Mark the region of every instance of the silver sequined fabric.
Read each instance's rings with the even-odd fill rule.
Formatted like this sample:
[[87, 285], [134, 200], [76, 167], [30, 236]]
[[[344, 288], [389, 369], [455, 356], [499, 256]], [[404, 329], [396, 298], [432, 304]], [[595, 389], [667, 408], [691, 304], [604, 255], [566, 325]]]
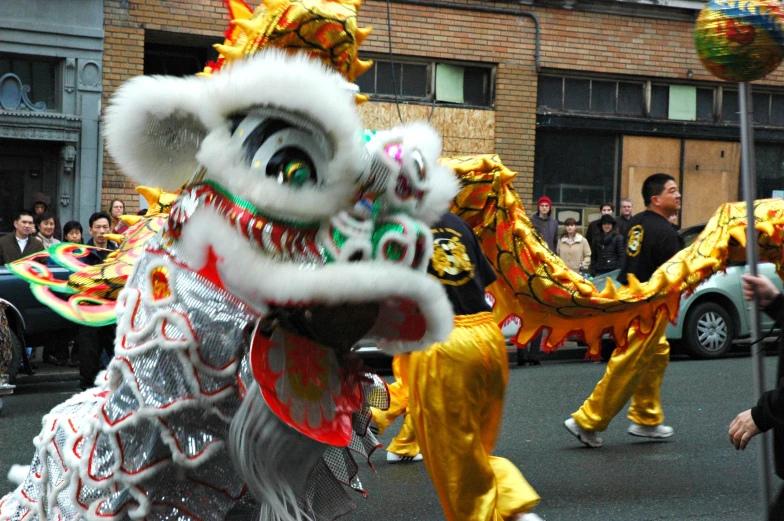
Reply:
[[[254, 385], [248, 357], [250, 335], [260, 313], [176, 262], [170, 253], [149, 249], [138, 262], [135, 273], [118, 299], [118, 336], [112, 361], [101, 386], [77, 395], [59, 406], [44, 418], [38, 446], [27, 479], [15, 492], [0, 499], [0, 521], [74, 520], [91, 511], [108, 521], [132, 517], [164, 521], [184, 520], [219, 521], [243, 498], [244, 484], [232, 467], [225, 443], [231, 419], [242, 401], [240, 386]], [[348, 448], [328, 447], [321, 462], [307, 479], [299, 504], [316, 521], [329, 521], [348, 512], [355, 506], [344, 485], [362, 492], [352, 451], [367, 461], [379, 443], [367, 429], [370, 416], [368, 406], [387, 407], [389, 399], [384, 382], [370, 374], [362, 385], [366, 406], [354, 414], [354, 436]], [[162, 267], [168, 279], [169, 293], [155, 294], [150, 272]]]

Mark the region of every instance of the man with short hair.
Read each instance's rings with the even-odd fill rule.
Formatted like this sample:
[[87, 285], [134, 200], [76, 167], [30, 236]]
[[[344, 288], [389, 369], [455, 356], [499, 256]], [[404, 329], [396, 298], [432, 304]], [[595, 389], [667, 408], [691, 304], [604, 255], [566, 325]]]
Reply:
[[[114, 342], [116, 329], [114, 325], [100, 327], [80, 326], [78, 335], [80, 375], [80, 389], [85, 390], [93, 386], [96, 377], [101, 369], [101, 354], [104, 349], [111, 358], [114, 352]], [[107, 250], [116, 250], [118, 245], [104, 236], [110, 232], [111, 218], [106, 212], [95, 212], [90, 216], [88, 232], [93, 236], [87, 243], [88, 246], [93, 246]], [[83, 259], [86, 263], [93, 265], [102, 263], [111, 251], [91, 250], [90, 255]]]
[[586, 231], [585, 237], [590, 245], [594, 245], [593, 244], [594, 237], [601, 236], [601, 225], [600, 220], [602, 215], [608, 215], [612, 216], [614, 212], [612, 203], [608, 202], [603, 202], [600, 208], [600, 219], [595, 220], [590, 223]]
[[[92, 237], [87, 243], [88, 246], [93, 246], [109, 250], [116, 250], [119, 246], [114, 242], [109, 240], [104, 236], [110, 232], [111, 226], [111, 217], [105, 212], [94, 212], [89, 219], [89, 226], [88, 231]], [[92, 251], [90, 255], [97, 256], [101, 263], [110, 252], [99, 251]]]
[[629, 224], [632, 217], [632, 211], [633, 205], [632, 200], [628, 198], [625, 198], [620, 200], [620, 212], [616, 219], [616, 225], [620, 234], [625, 238], [629, 230], [630, 226]]
[[0, 266], [4, 265], [44, 249], [43, 243], [32, 235], [35, 233], [34, 219], [32, 213], [26, 210], [18, 211], [15, 217], [14, 224], [15, 231], [0, 238]]
[[[627, 431], [631, 435], [649, 438], [666, 438], [673, 435], [673, 429], [663, 424], [664, 417], [660, 399], [661, 384], [669, 361], [669, 345], [665, 335], [668, 318], [667, 311], [659, 311], [655, 317], [653, 327], [648, 331], [641, 331], [639, 324], [629, 329], [626, 350], [616, 349], [610, 358], [603, 378], [579, 410], [564, 422], [565, 427], [585, 445], [594, 448], [602, 447], [602, 441], [596, 434], [605, 430], [611, 421], [631, 398], [628, 416], [632, 422]], [[673, 177], [661, 172], [648, 177], [643, 184], [642, 193], [647, 209], [631, 218], [627, 241], [625, 261], [617, 279], [621, 283], [627, 286], [629, 277], [634, 277], [641, 283], [647, 282], [656, 270], [683, 247], [682, 239], [667, 219], [681, 209], [681, 195]]]

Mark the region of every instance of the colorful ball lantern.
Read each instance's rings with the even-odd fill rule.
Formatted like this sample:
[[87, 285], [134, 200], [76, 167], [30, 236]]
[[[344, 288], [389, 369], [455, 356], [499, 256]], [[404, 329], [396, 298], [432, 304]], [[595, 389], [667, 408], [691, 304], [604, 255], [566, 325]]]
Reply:
[[778, 0], [711, 0], [707, 6], [703, 8], [696, 22], [694, 36], [697, 53], [705, 68], [714, 75], [726, 81], [737, 82], [753, 81], [765, 77], [779, 66], [784, 55], [784, 9]]

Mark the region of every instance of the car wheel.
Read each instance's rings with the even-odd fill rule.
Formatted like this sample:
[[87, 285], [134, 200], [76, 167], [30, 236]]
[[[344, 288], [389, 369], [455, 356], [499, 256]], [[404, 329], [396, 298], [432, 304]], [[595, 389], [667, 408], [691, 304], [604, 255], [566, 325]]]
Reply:
[[734, 328], [729, 313], [717, 303], [711, 302], [703, 302], [690, 311], [687, 321], [684, 348], [689, 356], [699, 359], [715, 359], [724, 356], [730, 349], [734, 335]]

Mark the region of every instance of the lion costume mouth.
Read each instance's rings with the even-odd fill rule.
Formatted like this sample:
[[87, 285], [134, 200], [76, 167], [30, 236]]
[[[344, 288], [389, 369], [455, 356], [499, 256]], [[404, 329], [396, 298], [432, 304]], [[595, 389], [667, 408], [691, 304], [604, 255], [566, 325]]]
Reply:
[[[304, 316], [317, 311], [315, 327], [319, 329], [322, 344], [331, 344], [323, 338], [331, 327], [339, 331], [344, 344], [335, 347], [350, 348], [360, 337], [372, 338], [381, 342], [419, 343], [426, 338], [428, 320], [420, 304], [423, 298], [411, 294], [411, 288], [430, 282], [425, 272], [429, 259], [430, 231], [404, 216], [396, 216], [381, 220], [363, 220], [343, 212], [323, 222], [283, 220], [267, 216], [251, 203], [230, 193], [216, 182], [208, 180], [185, 188], [173, 205], [163, 239], [164, 244], [178, 242], [194, 215], [211, 214], [220, 219], [225, 231], [217, 235], [227, 235], [226, 226], [243, 237], [251, 247], [257, 263], [263, 258], [269, 267], [268, 277], [273, 278], [274, 269], [298, 268], [298, 279], [310, 278], [310, 285], [297, 295], [300, 281], [291, 280], [282, 295], [261, 291], [262, 304], [271, 310], [280, 310], [291, 316]], [[347, 326], [338, 320], [340, 313], [319, 312], [336, 310], [342, 306], [374, 307], [374, 318], [353, 335], [349, 346], [345, 343]], [[398, 272], [398, 283], [387, 284], [385, 280], [390, 269]], [[316, 286], [331, 284], [334, 298], [325, 296]], [[375, 285], [375, 292], [362, 292], [358, 287]]]
[[317, 244], [316, 237], [319, 230], [319, 222], [282, 221], [265, 216], [249, 202], [235, 196], [213, 181], [206, 181], [185, 188], [173, 206], [169, 218], [168, 232], [173, 239], [179, 239], [183, 227], [198, 208], [212, 208], [229, 223], [238, 232], [264, 254], [278, 261], [323, 265], [329, 260], [326, 252]]

